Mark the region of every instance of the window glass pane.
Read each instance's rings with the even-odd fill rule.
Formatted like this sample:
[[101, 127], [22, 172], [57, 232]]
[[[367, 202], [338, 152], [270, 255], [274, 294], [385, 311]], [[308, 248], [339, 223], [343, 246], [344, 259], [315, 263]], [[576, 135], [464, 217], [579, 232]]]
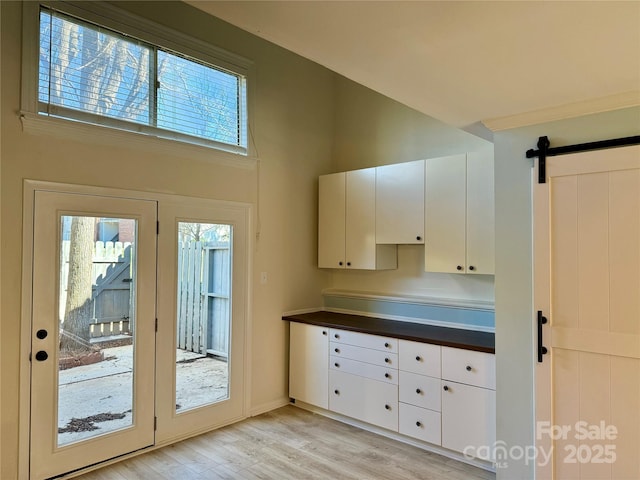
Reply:
[[231, 319], [230, 305], [231, 289], [231, 226], [224, 224], [178, 222], [177, 326], [176, 375], [176, 411], [180, 413], [198, 407], [229, 399], [229, 371]]
[[162, 51], [158, 51], [158, 81], [159, 79], [157, 126], [179, 132], [228, 144], [240, 145], [239, 124], [239, 90], [240, 80], [238, 76], [191, 61]]
[[[58, 398], [58, 445], [69, 444], [131, 426], [135, 417], [133, 398], [135, 332], [137, 223], [134, 219], [75, 216], [62, 215], [61, 219], [59, 304]], [[100, 235], [104, 225], [110, 228], [114, 241], [100, 241]]]
[[41, 14], [40, 35], [39, 99], [50, 104], [119, 119], [149, 124], [149, 73], [150, 49], [116, 34], [57, 13], [50, 13], [43, 10]]

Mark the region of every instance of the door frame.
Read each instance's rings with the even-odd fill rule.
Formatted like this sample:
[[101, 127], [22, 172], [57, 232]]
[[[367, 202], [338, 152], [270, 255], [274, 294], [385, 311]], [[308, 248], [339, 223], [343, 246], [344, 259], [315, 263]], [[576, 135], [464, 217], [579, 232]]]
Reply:
[[[20, 327], [19, 396], [21, 406], [18, 419], [19, 432], [18, 453], [18, 480], [29, 480], [30, 447], [31, 362], [29, 356], [31, 349], [31, 337], [32, 297], [35, 191], [41, 191], [93, 195], [155, 201], [160, 206], [165, 203], [186, 202], [190, 200], [202, 201], [203, 199], [194, 197], [112, 188], [25, 179], [23, 183], [22, 227], [22, 262]], [[214, 204], [221, 207], [236, 209], [241, 212], [246, 220], [246, 236], [244, 254], [246, 259], [243, 283], [245, 295], [244, 373], [243, 418], [247, 418], [250, 412], [251, 384], [251, 362], [252, 302], [253, 293], [252, 284], [254, 240], [253, 229], [253, 206], [249, 203], [207, 199]], [[203, 432], [195, 432], [187, 435], [137, 451], [103, 462], [98, 466], [102, 466], [140, 454]]]

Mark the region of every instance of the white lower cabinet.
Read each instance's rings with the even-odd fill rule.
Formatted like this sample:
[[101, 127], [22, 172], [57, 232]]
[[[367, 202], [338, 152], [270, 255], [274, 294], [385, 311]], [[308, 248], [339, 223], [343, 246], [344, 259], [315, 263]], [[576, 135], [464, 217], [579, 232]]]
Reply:
[[496, 438], [495, 355], [455, 348], [442, 347], [442, 446], [476, 458], [492, 461], [493, 449]]
[[441, 443], [441, 413], [409, 404], [399, 403], [399, 433], [427, 442], [438, 445]]
[[337, 329], [329, 329], [292, 322], [291, 327], [291, 351], [290, 396], [348, 417], [489, 462], [496, 438], [495, 383], [495, 356], [492, 354]]
[[488, 389], [443, 380], [442, 413], [442, 446], [467, 455], [485, 460], [492, 461], [492, 452], [496, 437], [495, 391]]
[[328, 408], [329, 333], [329, 328], [294, 322], [290, 322], [290, 358], [289, 381], [289, 396], [294, 399], [323, 408]]
[[329, 377], [329, 410], [387, 429], [398, 431], [398, 387], [394, 384], [382, 382], [335, 370], [330, 370]]

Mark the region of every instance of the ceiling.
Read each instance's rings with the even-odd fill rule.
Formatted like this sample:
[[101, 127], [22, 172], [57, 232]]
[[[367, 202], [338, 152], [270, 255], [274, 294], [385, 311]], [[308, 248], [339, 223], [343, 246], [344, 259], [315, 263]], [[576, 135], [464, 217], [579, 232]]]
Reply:
[[640, 2], [513, 1], [509, 2], [469, 1], [196, 1], [187, 2], [200, 9], [320, 64], [350, 79], [453, 126], [469, 128], [481, 121], [495, 130], [502, 125], [513, 126], [564, 117], [640, 104]]

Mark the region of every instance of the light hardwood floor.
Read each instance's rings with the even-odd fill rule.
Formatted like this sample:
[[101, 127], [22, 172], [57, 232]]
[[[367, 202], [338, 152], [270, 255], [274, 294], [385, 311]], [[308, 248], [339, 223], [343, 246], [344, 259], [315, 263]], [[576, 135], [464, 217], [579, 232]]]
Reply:
[[495, 474], [323, 417], [292, 406], [282, 408], [212, 432], [76, 477], [85, 480], [174, 480], [263, 479], [286, 480], [328, 479], [337, 480], [347, 479], [362, 480], [368, 479], [411, 480], [416, 479], [477, 480], [495, 479]]

